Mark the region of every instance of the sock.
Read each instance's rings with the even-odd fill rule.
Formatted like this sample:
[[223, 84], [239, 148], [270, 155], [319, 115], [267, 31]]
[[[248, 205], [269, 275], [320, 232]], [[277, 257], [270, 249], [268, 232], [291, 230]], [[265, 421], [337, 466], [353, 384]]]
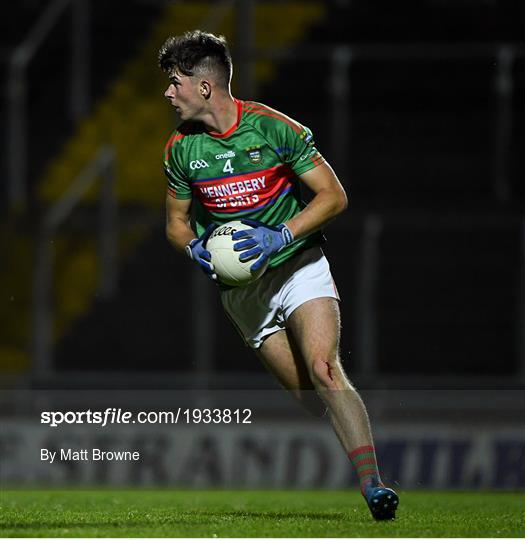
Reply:
[[384, 487], [379, 474], [374, 447], [370, 445], [357, 448], [348, 454], [349, 458], [356, 470], [360, 485], [361, 493], [365, 495], [366, 488], [370, 485]]

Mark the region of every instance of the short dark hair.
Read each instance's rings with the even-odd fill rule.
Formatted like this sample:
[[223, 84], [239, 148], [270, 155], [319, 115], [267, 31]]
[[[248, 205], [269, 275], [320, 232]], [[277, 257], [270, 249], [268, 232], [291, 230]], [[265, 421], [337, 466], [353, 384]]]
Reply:
[[198, 72], [215, 72], [226, 87], [230, 83], [232, 74], [232, 61], [227, 42], [224, 36], [219, 36], [199, 30], [192, 30], [178, 36], [169, 37], [161, 47], [158, 58], [160, 68], [169, 74], [175, 69], [179, 70], [184, 75], [191, 76]]

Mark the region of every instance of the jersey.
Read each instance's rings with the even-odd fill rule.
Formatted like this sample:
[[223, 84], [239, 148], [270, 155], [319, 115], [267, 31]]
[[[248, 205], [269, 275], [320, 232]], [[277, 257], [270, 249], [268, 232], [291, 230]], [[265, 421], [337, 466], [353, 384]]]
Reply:
[[[272, 226], [278, 225], [290, 219], [304, 208], [300, 193], [300, 175], [324, 162], [314, 143], [311, 131], [282, 113], [256, 102], [235, 100], [237, 107], [237, 121], [227, 132], [220, 134], [206, 131], [201, 123], [183, 123], [171, 137], [165, 147], [164, 168], [168, 181], [168, 195], [177, 199], [191, 199], [195, 209], [195, 229], [199, 237], [210, 223], [220, 224], [244, 218], [255, 219]], [[275, 267], [287, 260], [298, 252], [321, 242], [323, 238], [322, 233], [318, 232], [298, 239], [270, 258], [269, 267]]]

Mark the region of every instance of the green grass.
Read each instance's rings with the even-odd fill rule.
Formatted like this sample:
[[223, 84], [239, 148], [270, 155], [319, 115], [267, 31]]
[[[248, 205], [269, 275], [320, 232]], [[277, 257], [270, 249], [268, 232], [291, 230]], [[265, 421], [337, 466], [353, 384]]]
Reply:
[[426, 537], [525, 537], [525, 493], [458, 492], [401, 492], [398, 519], [388, 522], [374, 522], [359, 493], [342, 491], [245, 491], [95, 490], [79, 491], [57, 490], [5, 490], [0, 493], [0, 536], [6, 537], [215, 537]]

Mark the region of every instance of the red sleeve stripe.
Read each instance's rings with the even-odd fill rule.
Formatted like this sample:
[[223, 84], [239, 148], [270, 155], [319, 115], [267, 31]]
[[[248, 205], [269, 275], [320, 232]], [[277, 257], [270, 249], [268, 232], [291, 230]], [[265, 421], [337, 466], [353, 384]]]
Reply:
[[179, 133], [175, 132], [169, 139], [166, 144], [164, 151], [166, 155], [173, 143], [174, 142], [183, 138], [184, 134]]
[[251, 105], [244, 108], [245, 112], [250, 113], [261, 115], [280, 120], [288, 125], [297, 133], [302, 133], [303, 129], [300, 125], [296, 123], [292, 120], [278, 112], [268, 108], [260, 106]]
[[177, 191], [172, 188], [168, 186], [167, 190], [167, 194], [173, 198], [177, 199]]
[[318, 166], [322, 164], [325, 160], [320, 154], [317, 154], [317, 155], [311, 158], [310, 159], [315, 166]]

